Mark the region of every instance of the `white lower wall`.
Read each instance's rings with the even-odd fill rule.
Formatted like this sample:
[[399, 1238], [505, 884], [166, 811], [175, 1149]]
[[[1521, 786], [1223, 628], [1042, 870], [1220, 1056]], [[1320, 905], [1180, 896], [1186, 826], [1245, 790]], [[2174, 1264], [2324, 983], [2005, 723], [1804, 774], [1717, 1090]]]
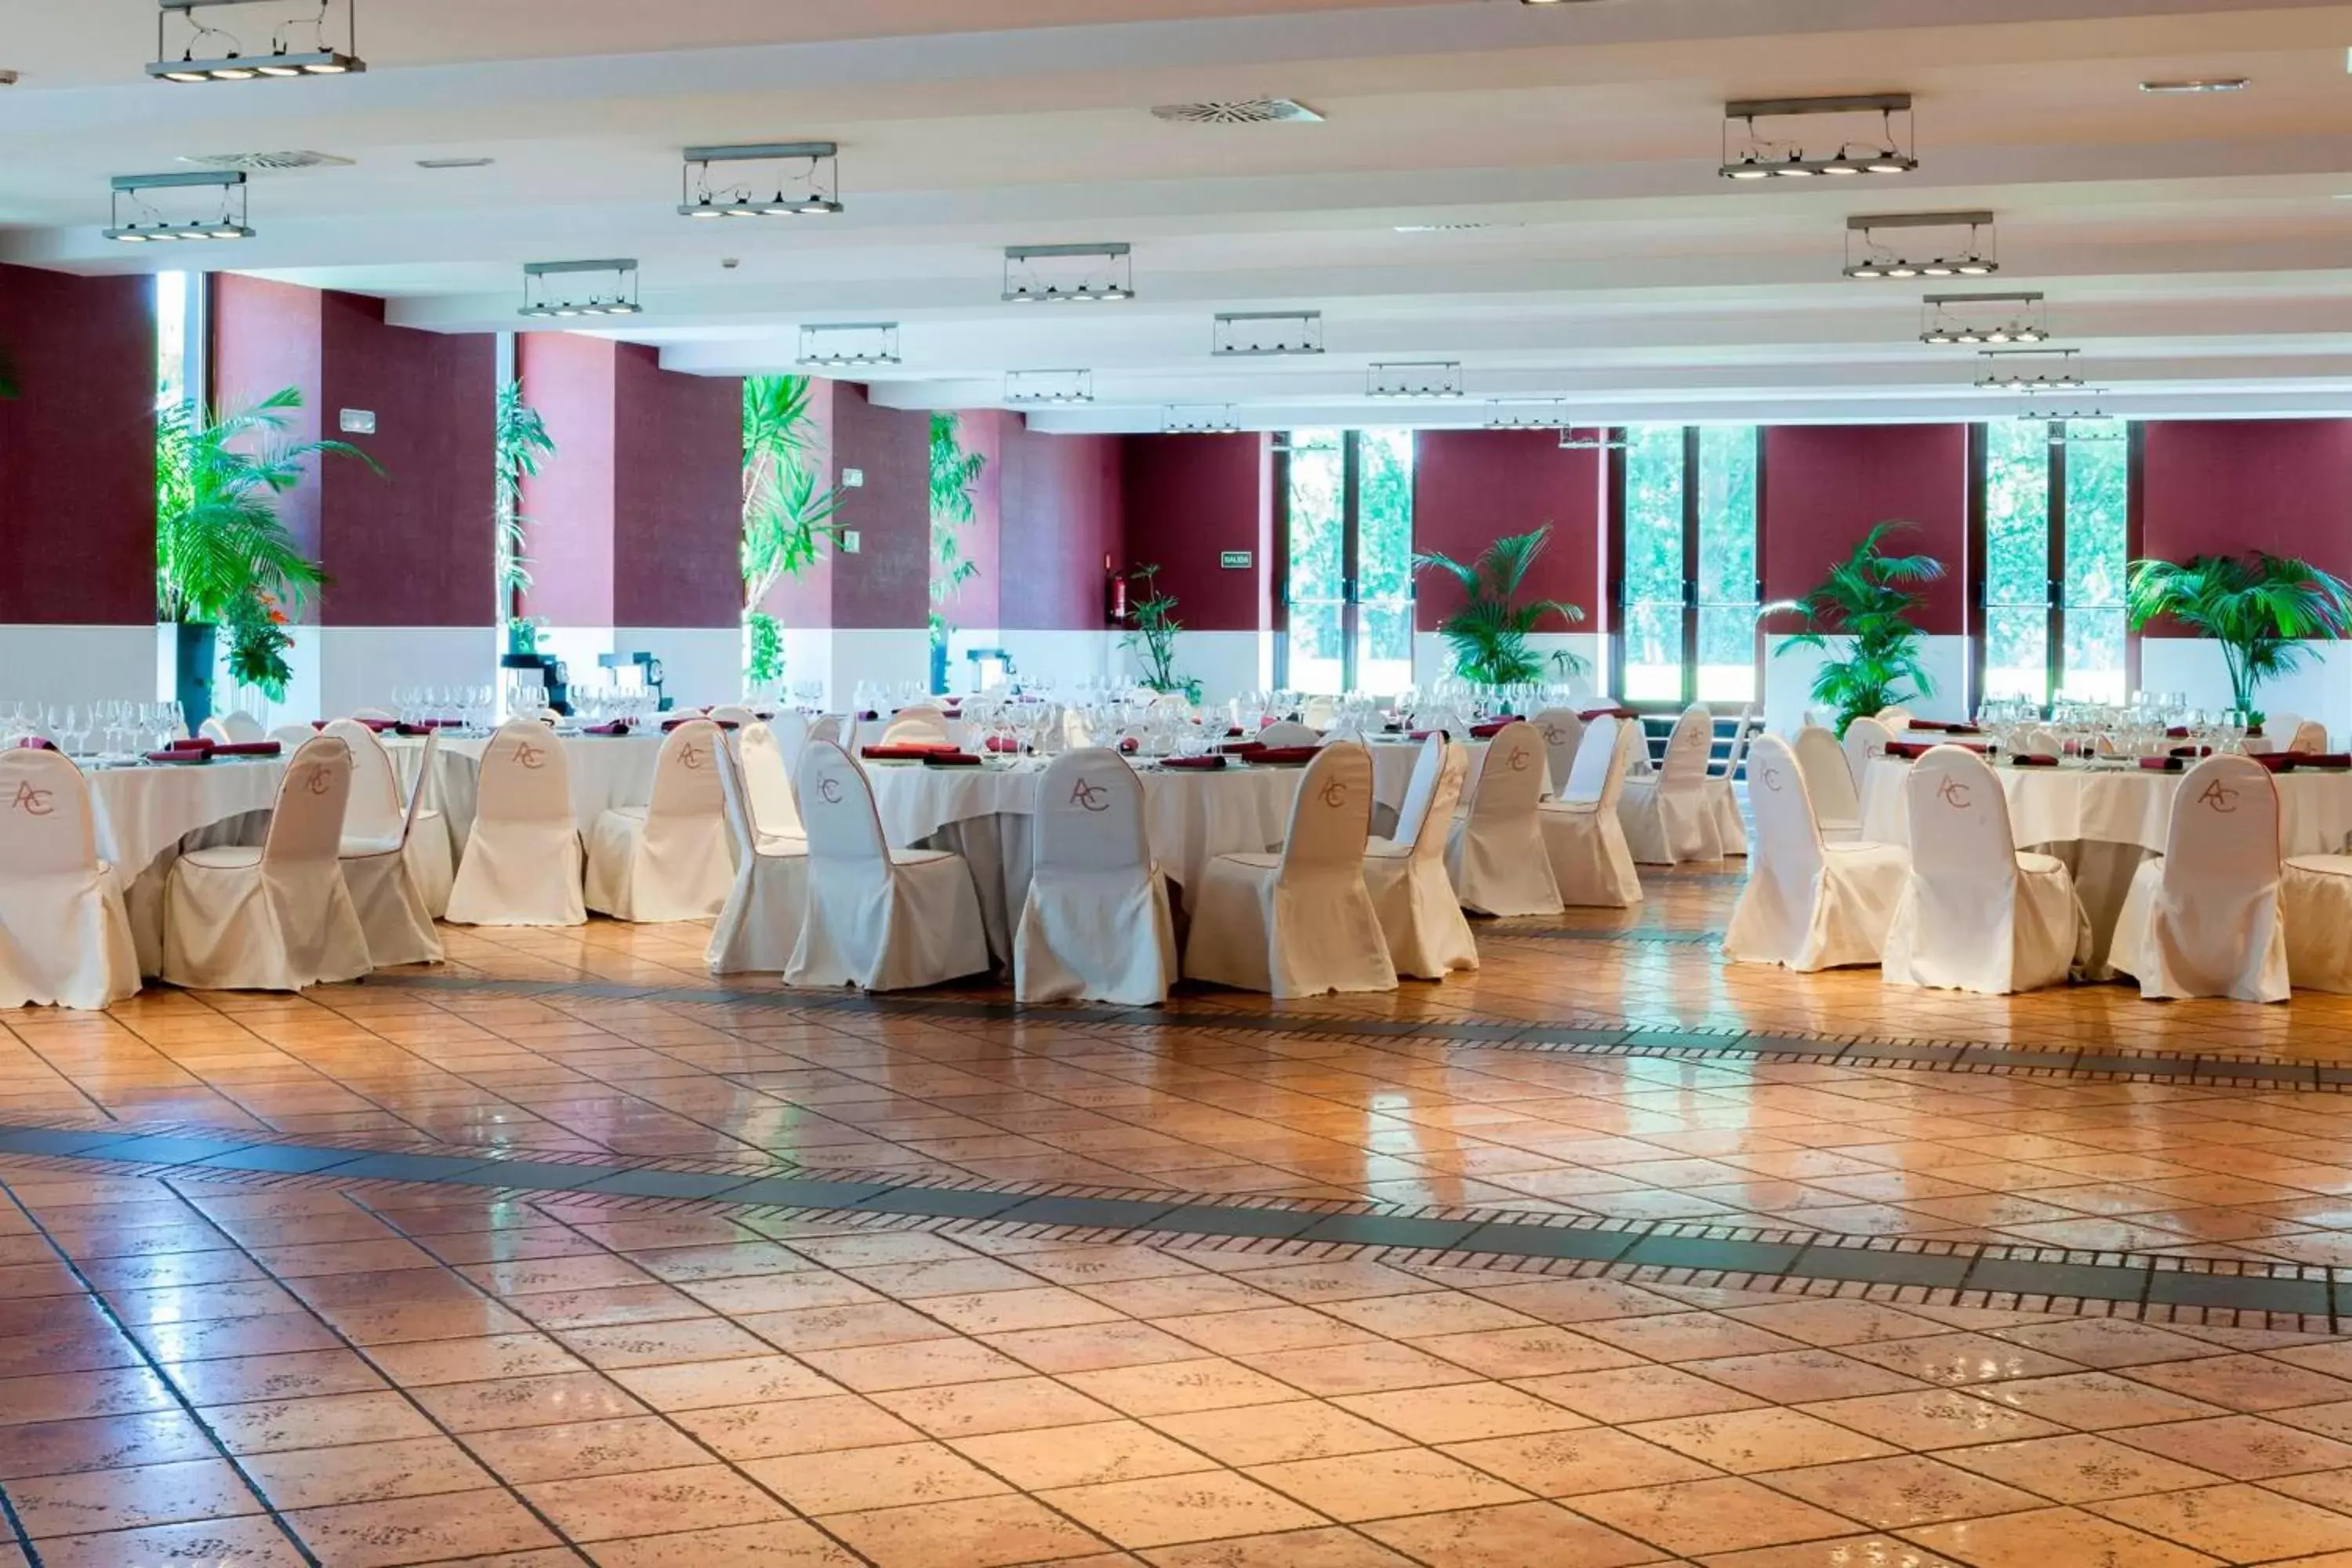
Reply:
[[[1200, 679], [1204, 702], [1221, 704], [1242, 693], [1272, 687], [1273, 641], [1272, 634], [1251, 631], [1208, 632], [1185, 630], [1177, 635], [1174, 663], [1177, 674]], [[1139, 677], [1143, 666], [1134, 649], [1116, 650], [1114, 674], [1131, 679]]]
[[[1811, 687], [1820, 667], [1836, 655], [1804, 647], [1776, 657], [1768, 653], [1780, 641], [1777, 637], [1769, 645], [1765, 673], [1765, 720], [1768, 730], [1790, 736], [1801, 727], [1806, 708], [1814, 706]], [[1909, 704], [1920, 717], [1953, 721], [1966, 720], [1972, 707], [1967, 687], [1970, 662], [1969, 639], [1961, 636], [1933, 636], [1923, 638], [1922, 663], [1933, 679], [1935, 695]], [[1832, 638], [1833, 650], [1850, 639]]]
[[[1583, 672], [1567, 679], [1577, 697], [1598, 695], [1608, 678], [1608, 644], [1604, 636], [1588, 633], [1538, 633], [1528, 638], [1529, 647], [1545, 664], [1544, 679], [1548, 685], [1559, 679], [1558, 668], [1550, 662], [1555, 654], [1566, 651], [1585, 661]], [[1413, 683], [1424, 689], [1454, 674], [1455, 660], [1442, 637], [1433, 632], [1416, 632], [1414, 638]]]
[[0, 625], [0, 703], [54, 701], [67, 703], [109, 700], [154, 701], [170, 696], [169, 659], [158, 670], [155, 626]]
[[[2270, 712], [2289, 712], [2326, 725], [2334, 746], [2342, 747], [2352, 733], [2352, 645], [2319, 642], [2307, 644], [2308, 657], [2301, 668], [2260, 685], [2254, 698], [2260, 710]], [[2147, 692], [2182, 692], [2189, 708], [2226, 710], [2233, 702], [2225, 663], [2218, 645], [2207, 639], [2147, 637], [2140, 642], [2140, 689]]]
[[593, 689], [600, 682], [599, 656], [610, 653], [648, 652], [663, 663], [665, 693], [677, 707], [698, 707], [739, 701], [743, 692], [744, 637], [740, 626], [672, 628], [550, 626], [541, 629], [540, 648], [565, 662], [573, 684]]

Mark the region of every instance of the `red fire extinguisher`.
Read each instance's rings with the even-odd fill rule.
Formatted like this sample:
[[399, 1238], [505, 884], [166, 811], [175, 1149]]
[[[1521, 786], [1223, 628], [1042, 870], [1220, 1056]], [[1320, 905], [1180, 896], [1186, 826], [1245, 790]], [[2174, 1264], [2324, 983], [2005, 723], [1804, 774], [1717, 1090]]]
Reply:
[[1104, 559], [1104, 569], [1106, 575], [1106, 606], [1109, 626], [1124, 627], [1129, 613], [1126, 578], [1115, 569], [1112, 557], [1107, 554]]

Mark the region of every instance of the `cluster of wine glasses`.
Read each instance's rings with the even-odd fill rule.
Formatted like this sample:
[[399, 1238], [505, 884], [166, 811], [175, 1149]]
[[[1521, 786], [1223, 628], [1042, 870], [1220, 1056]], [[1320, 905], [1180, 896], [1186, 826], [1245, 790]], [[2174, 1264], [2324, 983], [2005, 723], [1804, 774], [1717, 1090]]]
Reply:
[[0, 737], [40, 736], [69, 754], [101, 761], [127, 761], [166, 747], [185, 731], [179, 703], [103, 700], [86, 703], [38, 703], [28, 701], [0, 701]]
[[2002, 752], [2042, 752], [2125, 763], [2143, 756], [2160, 756], [2185, 746], [2219, 753], [2243, 753], [2253, 716], [2241, 708], [2208, 709], [2189, 707], [2185, 693], [2135, 693], [2126, 704], [2105, 704], [2061, 700], [2046, 710], [2026, 699], [1990, 700], [1979, 706], [1978, 721]]
[[911, 680], [896, 682], [861, 680], [855, 686], [852, 708], [860, 714], [868, 711], [888, 713], [934, 698], [925, 683]]
[[404, 724], [434, 724], [463, 733], [488, 733], [495, 726], [499, 711], [499, 690], [492, 685], [467, 685], [395, 687], [392, 694], [394, 716]]
[[1059, 704], [1042, 700], [992, 698], [966, 699], [962, 712], [967, 748], [976, 751], [989, 767], [1016, 766], [1024, 754], [1040, 757], [1059, 753], [1066, 742], [1065, 709]]

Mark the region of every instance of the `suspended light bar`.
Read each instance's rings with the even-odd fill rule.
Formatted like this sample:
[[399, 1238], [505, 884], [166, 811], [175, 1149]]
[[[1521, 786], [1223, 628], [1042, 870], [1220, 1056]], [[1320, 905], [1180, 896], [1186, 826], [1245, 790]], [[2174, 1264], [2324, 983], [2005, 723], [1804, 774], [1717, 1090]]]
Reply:
[[1124, 242], [1006, 247], [1003, 300], [1010, 304], [1121, 302], [1134, 299], [1131, 247]]
[[[683, 153], [681, 216], [700, 219], [838, 215], [845, 209], [839, 199], [837, 144], [828, 142], [688, 147]], [[714, 183], [714, 165], [720, 174], [732, 174], [734, 165], [756, 163], [806, 166], [776, 171], [773, 196], [760, 195], [772, 183], [767, 177], [724, 185]]]
[[[197, 83], [356, 74], [368, 68], [356, 49], [356, 0], [341, 0], [345, 11], [345, 40], [339, 49], [327, 38], [327, 19], [334, 0], [318, 0], [316, 16], [284, 19], [274, 29], [268, 52], [247, 55], [235, 35], [199, 20], [194, 13], [209, 7], [276, 4], [282, 9], [301, 9], [295, 0], [158, 0], [157, 58], [144, 68], [150, 79], [178, 83]], [[173, 14], [184, 17], [193, 30], [175, 60], [166, 38], [167, 22]], [[307, 31], [308, 38], [297, 39], [295, 33]]]
[[[1911, 94], [1897, 93], [1798, 99], [1737, 100], [1725, 105], [1721, 175], [1739, 181], [1906, 174], [1916, 170], [1916, 131]], [[1842, 138], [1830, 156], [1812, 155], [1802, 145], [1762, 135], [1755, 123], [1760, 119], [1876, 113], [1880, 118], [1880, 135], [1863, 142]], [[1895, 123], [1896, 114], [1904, 117], [1904, 129], [1899, 137]]]
[[1629, 448], [1629, 443], [1622, 433], [1603, 429], [1595, 434], [1579, 435], [1574, 429], [1562, 429], [1559, 446], [1561, 451], [1576, 451], [1622, 452]]
[[[638, 300], [638, 261], [625, 258], [525, 264], [524, 269], [524, 302], [518, 314], [536, 320], [635, 316], [644, 310]], [[567, 284], [558, 297], [550, 278], [610, 274], [614, 281], [609, 289], [600, 288], [576, 300]]]
[[1464, 397], [1463, 367], [1460, 362], [1377, 362], [1370, 367], [1366, 396], [1378, 399], [1444, 399]]
[[901, 364], [898, 322], [882, 323], [834, 323], [804, 325], [801, 328], [798, 363], [807, 367], [856, 367]]
[[[1920, 342], [1930, 346], [2035, 345], [2046, 343], [2050, 338], [2042, 292], [2032, 291], [2000, 294], [1928, 295], [1923, 299], [1924, 323]], [[1975, 324], [2002, 313], [2009, 319], [2000, 325], [1985, 326]]]
[[[178, 173], [116, 177], [111, 183], [111, 216], [103, 237], [122, 243], [237, 240], [255, 237], [249, 223], [249, 194], [246, 175], [242, 171]], [[205, 203], [205, 216], [186, 219], [164, 214], [149, 197], [153, 192], [207, 187], [219, 192], [218, 203]], [[125, 221], [126, 196], [131, 211]]]
[[1493, 430], [1560, 429], [1566, 425], [1566, 404], [1560, 399], [1527, 400], [1496, 399], [1488, 401], [1486, 428]]
[[1218, 435], [1240, 433], [1241, 428], [1235, 418], [1235, 409], [1231, 405], [1188, 408], [1171, 405], [1163, 413], [1162, 433], [1173, 435]]
[[1319, 310], [1286, 310], [1283, 311], [1224, 312], [1215, 316], [1212, 355], [1223, 357], [1254, 357], [1321, 354], [1324, 351], [1323, 317]]
[[[2003, 372], [1992, 369], [1977, 382], [1978, 389], [2022, 394], [2081, 390], [2085, 384], [2082, 378], [2070, 373], [2053, 374], [2027, 374], [2022, 371]], [[2053, 358], [2067, 365], [2081, 352], [2075, 348], [2060, 349], [1990, 349], [1980, 351], [1981, 356], [1990, 362], [2016, 358]]]
[[2053, 447], [2084, 445], [2108, 445], [2126, 442], [2129, 437], [2129, 429], [2125, 423], [2095, 407], [2089, 410], [2043, 416], [2030, 413], [2021, 416], [2027, 419], [2047, 419], [2050, 424], [2049, 444]]
[[[1849, 218], [1847, 225], [1847, 263], [1843, 271], [1847, 278], [1864, 280], [1990, 276], [2000, 270], [1993, 243], [1998, 237], [1985, 232], [1993, 226], [1994, 215], [1988, 211], [1864, 216]], [[1968, 229], [1966, 249], [1947, 243], [1927, 259], [1914, 260], [1878, 237], [1883, 230]], [[1860, 237], [1860, 255], [1856, 251], [1856, 236]]]
[[1087, 404], [1096, 399], [1090, 370], [1042, 370], [1008, 372], [1005, 381], [1004, 401], [1016, 405], [1043, 405]]

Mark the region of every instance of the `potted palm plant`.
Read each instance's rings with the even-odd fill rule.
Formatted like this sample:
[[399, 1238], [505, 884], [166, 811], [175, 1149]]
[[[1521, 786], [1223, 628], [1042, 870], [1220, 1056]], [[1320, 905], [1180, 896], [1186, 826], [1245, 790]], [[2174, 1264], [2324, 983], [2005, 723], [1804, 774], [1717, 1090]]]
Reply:
[[288, 387], [245, 409], [226, 414], [188, 404], [168, 407], [159, 414], [157, 445], [157, 575], [160, 620], [177, 626], [176, 689], [185, 721], [193, 730], [208, 713], [221, 625], [257, 626], [255, 616], [258, 596], [280, 617], [299, 612], [307, 595], [326, 582], [322, 568], [307, 557], [277, 514], [277, 498], [300, 483], [310, 458], [328, 455], [353, 457], [382, 472], [363, 451], [341, 441], [291, 442], [285, 438], [292, 412], [302, 406], [299, 389]]
[[1798, 610], [1806, 615], [1810, 628], [1785, 638], [1775, 651], [1776, 658], [1803, 647], [1832, 655], [1816, 672], [1811, 689], [1814, 700], [1836, 710], [1835, 730], [1842, 737], [1853, 718], [1878, 713], [1883, 708], [1934, 693], [1934, 681], [1920, 660], [1922, 634], [1910, 619], [1921, 602], [1914, 587], [1942, 578], [1943, 563], [1926, 554], [1892, 556], [1881, 548], [1886, 537], [1916, 526], [1907, 521], [1891, 521], [1878, 522], [1804, 599], [1766, 611]]
[[748, 377], [744, 384], [743, 527], [741, 551], [746, 634], [746, 681], [758, 686], [780, 680], [783, 673], [782, 625], [760, 606], [780, 581], [814, 564], [823, 544], [833, 538], [846, 492], [838, 487], [820, 488], [815, 455], [810, 378], [794, 374]]
[[1121, 647], [1137, 655], [1144, 668], [1139, 683], [1156, 693], [1181, 695], [1196, 703], [1202, 699], [1202, 688], [1200, 678], [1180, 675], [1175, 668], [1176, 639], [1184, 627], [1174, 616], [1178, 597], [1160, 589], [1156, 581], [1161, 567], [1156, 563], [1134, 567], [1127, 576], [1140, 587], [1127, 611], [1132, 627], [1121, 639]]
[[935, 569], [929, 584], [930, 685], [935, 694], [947, 691], [947, 663], [951, 628], [942, 608], [965, 584], [979, 576], [979, 564], [964, 554], [959, 531], [974, 521], [978, 513], [974, 489], [986, 468], [986, 455], [966, 450], [961, 445], [959, 416], [940, 410], [930, 416], [929, 525]]
[[[1517, 603], [1516, 598], [1534, 563], [1548, 544], [1552, 524], [1548, 523], [1529, 532], [1496, 539], [1468, 565], [1438, 552], [1417, 552], [1412, 559], [1416, 571], [1442, 570], [1461, 584], [1466, 600], [1436, 628], [1454, 656], [1456, 676], [1474, 683], [1496, 686], [1539, 680], [1544, 662], [1528, 647], [1528, 640], [1549, 616], [1571, 626], [1583, 622], [1584, 611], [1574, 604], [1547, 598]], [[1578, 656], [1564, 650], [1551, 657], [1568, 674], [1580, 673], [1586, 665]]]
[[523, 596], [532, 584], [526, 550], [530, 522], [520, 512], [524, 481], [538, 475], [558, 449], [539, 412], [524, 401], [522, 384], [518, 378], [502, 384], [498, 391], [495, 421], [497, 576], [500, 616], [506, 629], [506, 652], [510, 655], [535, 655], [538, 649], [538, 623], [526, 616]]
[[2165, 616], [2220, 644], [2231, 682], [2233, 707], [2259, 718], [2254, 703], [2260, 683], [2298, 668], [2310, 656], [2305, 641], [2341, 639], [2352, 626], [2352, 585], [2309, 563], [2257, 550], [2245, 555], [2198, 555], [2179, 563], [2152, 559], [2132, 563], [2126, 597], [2135, 631]]

